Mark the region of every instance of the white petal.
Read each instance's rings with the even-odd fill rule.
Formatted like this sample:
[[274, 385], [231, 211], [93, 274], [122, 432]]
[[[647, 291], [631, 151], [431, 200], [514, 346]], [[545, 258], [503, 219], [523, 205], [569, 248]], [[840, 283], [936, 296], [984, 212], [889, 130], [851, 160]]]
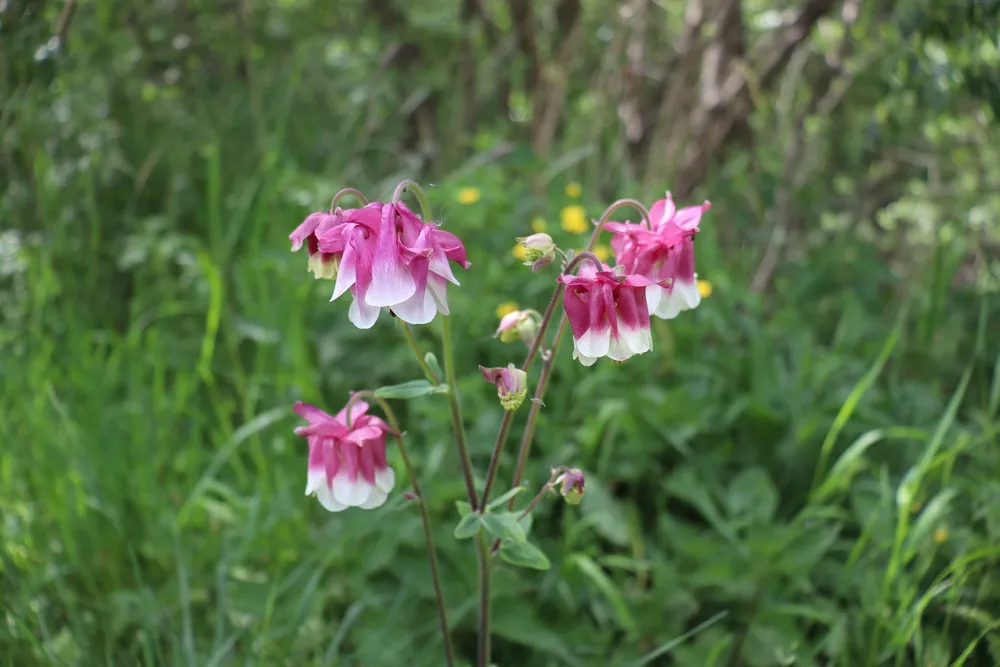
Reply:
[[326, 487], [326, 475], [324, 470], [320, 469], [308, 470], [307, 485], [305, 495], [311, 495], [316, 492], [322, 487]]
[[678, 282], [674, 289], [680, 294], [686, 305], [686, 309], [695, 309], [700, 303], [701, 299], [701, 295], [696, 282], [691, 281], [689, 282]]
[[649, 351], [652, 347], [652, 336], [649, 328], [636, 327], [638, 328], [624, 328], [620, 329], [620, 334], [622, 338], [627, 344], [633, 354], [641, 354]]
[[375, 482], [368, 500], [359, 507], [365, 509], [373, 509], [379, 507], [385, 502], [395, 483], [395, 471], [391, 468], [387, 468], [383, 470], [377, 470], [375, 474]]
[[341, 264], [337, 276], [334, 291], [330, 301], [335, 301], [339, 297], [356, 283], [356, 252], [353, 246], [349, 244], [345, 251], [341, 260]]
[[427, 286], [428, 290], [432, 295], [437, 305], [437, 311], [444, 315], [450, 315], [450, 310], [448, 305], [446, 292], [447, 286], [444, 280], [438, 280], [433, 272], [429, 277]]
[[609, 349], [607, 356], [616, 361], [623, 361], [632, 356], [632, 351], [629, 346], [627, 339], [620, 336], [616, 338], [613, 334], [610, 339]]
[[592, 327], [586, 331], [580, 339], [575, 341], [575, 345], [581, 355], [597, 358], [608, 355], [611, 335], [610, 327], [600, 331]]
[[326, 484], [324, 479], [324, 482], [315, 492], [316, 497], [324, 508], [332, 512], [340, 512], [347, 508], [347, 505], [340, 502], [335, 498], [332, 489]]
[[390, 307], [402, 303], [411, 297], [416, 292], [416, 286], [407, 269], [397, 257], [376, 258], [373, 267], [372, 280], [365, 295], [365, 300], [368, 305], [379, 307]]
[[355, 298], [352, 302], [349, 311], [349, 320], [360, 329], [366, 330], [371, 328], [377, 321], [380, 309], [363, 302], [361, 299]]
[[403, 321], [415, 325], [431, 323], [438, 311], [437, 304], [430, 289], [425, 289], [423, 293], [416, 293], [405, 301], [392, 307], [392, 311]]
[[351, 480], [346, 471], [338, 474], [333, 483], [333, 493], [334, 497], [338, 502], [348, 506], [362, 506], [368, 499], [373, 488], [372, 484], [368, 482], [359, 474], [356, 480]]
[[593, 365], [596, 361], [596, 357], [591, 357], [581, 354], [578, 349], [574, 339], [574, 344], [573, 359], [579, 361], [583, 365], [588, 367]]
[[648, 285], [646, 288], [646, 298], [648, 310], [652, 315], [666, 295], [666, 289], [658, 285]]

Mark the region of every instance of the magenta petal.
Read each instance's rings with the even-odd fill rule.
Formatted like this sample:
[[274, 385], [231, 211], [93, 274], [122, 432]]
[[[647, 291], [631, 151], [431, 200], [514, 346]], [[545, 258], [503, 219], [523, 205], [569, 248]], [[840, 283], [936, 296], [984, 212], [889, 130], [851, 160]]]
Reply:
[[655, 202], [649, 211], [653, 230], [656, 230], [669, 223], [673, 218], [676, 212], [676, 207], [673, 201], [671, 194], [667, 191], [665, 198]]
[[564, 308], [570, 323], [574, 338], [578, 339], [584, 335], [590, 326], [589, 306], [586, 299], [586, 290], [578, 287], [571, 287], [566, 290], [563, 298], [564, 304]]
[[308, 471], [322, 470], [326, 470], [326, 461], [328, 448], [332, 453], [332, 443], [322, 438], [315, 438], [310, 443], [309, 448]]
[[432, 233], [432, 244], [442, 250], [448, 260], [456, 262], [465, 269], [469, 268], [470, 264], [467, 259], [466, 249], [460, 239], [455, 234], [439, 229], [435, 229]]
[[[309, 237], [313, 236], [315, 231], [328, 215], [327, 213], [317, 212], [309, 215], [289, 236], [292, 243], [292, 251], [298, 251]], [[313, 253], [312, 247], [309, 254]]]
[[[354, 402], [351, 406], [351, 415], [352, 425], [362, 416], [366, 414], [370, 407], [368, 403], [362, 400]], [[339, 423], [346, 426], [346, 406], [338, 412], [334, 418]]]
[[395, 208], [386, 205], [383, 210], [378, 239], [372, 266], [372, 281], [364, 295], [364, 300], [371, 307], [390, 307], [405, 301], [415, 293], [416, 286], [401, 257], [398, 237], [395, 225]]
[[359, 445], [358, 458], [358, 462], [359, 472], [362, 478], [370, 484], [374, 484], [375, 478], [375, 470], [374, 453], [371, 447]]
[[697, 231], [702, 215], [712, 207], [709, 202], [705, 201], [702, 205], [696, 206], [686, 207], [679, 210], [674, 217], [673, 222], [675, 226], [684, 231]]

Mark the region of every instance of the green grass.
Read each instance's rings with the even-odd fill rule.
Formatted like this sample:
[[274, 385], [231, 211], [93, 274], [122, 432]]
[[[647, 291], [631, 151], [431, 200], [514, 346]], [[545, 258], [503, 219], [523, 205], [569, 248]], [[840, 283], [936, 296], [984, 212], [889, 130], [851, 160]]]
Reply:
[[[328, 126], [326, 109], [300, 90], [323, 91], [310, 68], [261, 68], [255, 89], [202, 87], [151, 103], [137, 80], [86, 79], [80, 63], [59, 75], [79, 117], [54, 155], [45, 149], [54, 131], [45, 86], [25, 83], [7, 103], [16, 125], [17, 186], [3, 192], [0, 207], [14, 223], [0, 261], [0, 666], [441, 665], [441, 652], [417, 513], [399, 493], [381, 510], [330, 515], [304, 496], [305, 456], [290, 406], [298, 398], [335, 409], [354, 391], [422, 377], [401, 335], [384, 316], [372, 333], [350, 327], [344, 302], [328, 303], [330, 287], [306, 274], [304, 257], [288, 253], [287, 232], [344, 185], [387, 197], [397, 176], [414, 176], [398, 154], [384, 154], [377, 131]], [[564, 347], [542, 413], [528, 478], [536, 486], [556, 464], [585, 469], [588, 493], [577, 509], [547, 501], [535, 514], [531, 535], [554, 565], [545, 573], [499, 567], [494, 579], [497, 665], [815, 666], [1000, 664], [997, 566], [1000, 553], [1000, 307], [988, 291], [947, 287], [962, 248], [942, 243], [939, 259], [921, 280], [899, 282], [862, 239], [843, 234], [803, 248], [779, 267], [768, 295], [747, 290], [762, 249], [742, 242], [746, 184], [719, 179], [702, 192], [714, 202], [698, 241], [699, 272], [716, 290], [696, 311], [654, 327], [655, 352], [622, 366], [579, 367]], [[552, 278], [522, 268], [508, 250], [538, 214], [567, 246], [584, 242], [556, 228], [567, 179], [600, 171], [594, 162], [575, 163], [570, 147], [563, 172], [513, 153], [500, 161], [471, 161], [434, 177], [428, 194], [447, 226], [465, 239], [473, 265], [452, 295], [459, 376], [472, 458], [483, 471], [502, 414], [475, 364], [503, 365], [523, 354], [492, 339], [498, 303], [543, 308]], [[463, 490], [442, 396], [398, 404], [432, 514], [456, 647], [467, 664], [475, 652], [475, 562], [470, 545], [452, 538]], [[112, 116], [122, 133], [88, 122], [89, 85], [119, 95]], [[596, 216], [608, 201], [597, 178], [581, 177], [588, 214]], [[466, 185], [481, 188], [481, 202], [461, 206], [454, 195]], [[440, 348], [436, 326], [415, 330], [423, 349]], [[88, 152], [78, 140], [88, 130], [108, 142]], [[494, 495], [514, 471], [510, 447]], [[652, 198], [619, 183], [614, 194]], [[518, 414], [510, 441], [518, 441], [524, 417]]]

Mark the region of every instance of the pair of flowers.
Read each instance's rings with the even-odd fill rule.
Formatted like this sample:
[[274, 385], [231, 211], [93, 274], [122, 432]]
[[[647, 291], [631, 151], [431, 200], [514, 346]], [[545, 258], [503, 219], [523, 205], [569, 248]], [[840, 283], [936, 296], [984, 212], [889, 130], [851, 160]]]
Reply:
[[369, 329], [376, 323], [381, 308], [388, 306], [397, 317], [410, 324], [425, 324], [431, 322], [437, 313], [449, 314], [446, 290], [447, 283], [459, 284], [450, 267], [450, 260], [469, 268], [464, 246], [457, 236], [421, 219], [401, 202], [384, 203], [374, 202], [362, 208], [313, 213], [290, 234], [293, 252], [307, 245], [309, 256], [309, 267], [316, 277], [336, 280], [331, 302], [349, 290], [353, 298], [349, 313], [349, 320], [360, 329]]
[[[564, 305], [574, 336], [574, 358], [589, 367], [604, 355], [619, 362], [651, 350], [650, 315], [670, 320], [684, 310], [695, 308], [700, 302], [701, 297], [696, 283], [693, 240], [698, 231], [702, 214], [710, 208], [710, 203], [677, 209], [668, 192], [665, 198], [656, 202], [650, 210], [650, 223], [607, 222], [603, 227], [614, 234], [611, 244], [617, 264], [614, 268], [604, 263], [585, 262], [576, 275], [564, 274], [557, 279], [565, 285]], [[547, 234], [536, 234], [520, 240], [526, 249], [526, 264], [537, 270], [554, 260], [556, 246]], [[497, 333], [509, 337], [528, 322], [528, 314], [519, 311], [504, 317]]]

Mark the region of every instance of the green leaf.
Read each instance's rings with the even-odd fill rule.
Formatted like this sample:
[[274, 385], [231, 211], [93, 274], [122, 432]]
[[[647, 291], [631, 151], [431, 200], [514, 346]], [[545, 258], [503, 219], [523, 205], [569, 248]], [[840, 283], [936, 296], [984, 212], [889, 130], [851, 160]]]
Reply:
[[548, 570], [551, 566], [550, 562], [543, 552], [535, 546], [527, 542], [519, 542], [509, 539], [504, 539], [501, 543], [499, 552], [502, 559], [509, 564], [519, 567], [541, 570]]
[[471, 506], [467, 501], [456, 501], [455, 504], [456, 508], [461, 516], [463, 517], [467, 515], [472, 511]]
[[577, 553], [570, 556], [570, 561], [576, 565], [577, 569], [593, 583], [605, 596], [615, 610], [620, 627], [631, 635], [636, 632], [636, 622], [621, 592], [600, 566], [587, 555], [581, 553]]
[[524, 486], [518, 486], [509, 490], [501, 496], [487, 504], [487, 509], [491, 510], [502, 505], [526, 489]]
[[454, 537], [459, 540], [472, 538], [479, 532], [483, 525], [482, 517], [479, 513], [471, 512], [461, 518], [454, 531]]
[[731, 481], [728, 496], [728, 503], [731, 516], [747, 520], [752, 523], [765, 523], [771, 519], [777, 507], [778, 497], [778, 492], [766, 471], [759, 467], [752, 467], [740, 473], [736, 478]]
[[437, 359], [433, 352], [427, 352], [424, 357], [425, 362], [437, 378], [444, 378], [444, 375]]
[[511, 539], [517, 542], [522, 543], [527, 540], [525, 532], [519, 523], [517, 517], [514, 513], [506, 512], [496, 514], [490, 513], [482, 515], [482, 523], [493, 539]]
[[442, 393], [447, 393], [448, 389], [447, 385], [433, 385], [429, 381], [421, 379], [407, 382], [400, 384], [387, 386], [376, 389], [374, 393], [376, 397], [386, 399], [396, 399], [407, 400], [431, 394]]

